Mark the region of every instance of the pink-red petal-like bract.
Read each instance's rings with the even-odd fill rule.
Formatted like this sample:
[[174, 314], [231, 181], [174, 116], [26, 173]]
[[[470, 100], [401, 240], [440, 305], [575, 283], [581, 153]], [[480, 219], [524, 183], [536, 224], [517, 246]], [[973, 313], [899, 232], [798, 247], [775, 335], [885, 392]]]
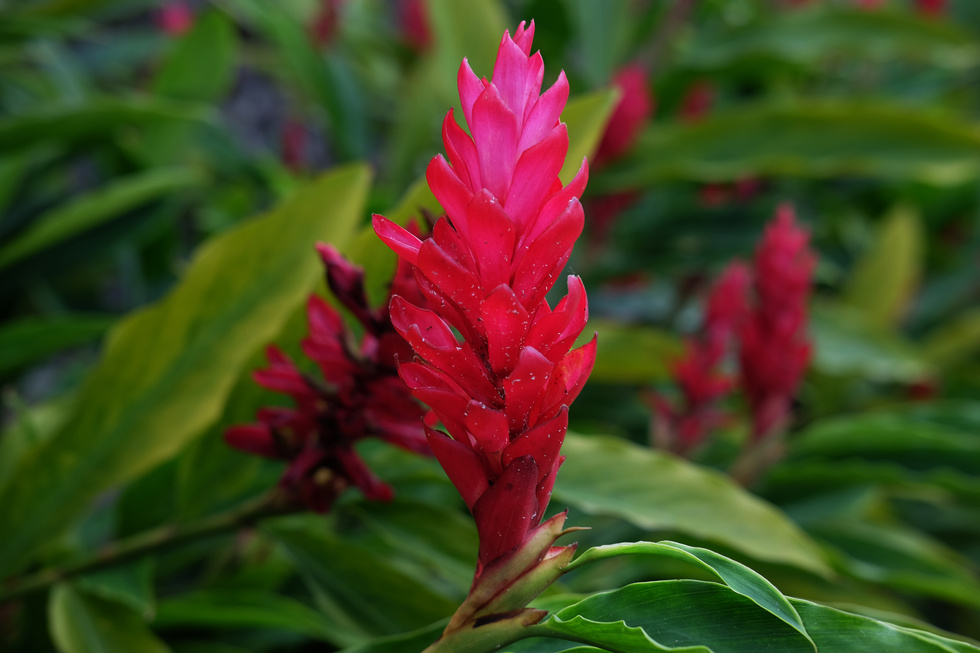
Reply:
[[584, 287], [578, 277], [568, 277], [569, 294], [552, 308], [545, 297], [559, 277], [582, 230], [584, 217], [579, 199], [587, 181], [587, 163], [566, 187], [558, 178], [568, 151], [568, 132], [559, 118], [570, 92], [563, 72], [552, 87], [542, 92], [544, 69], [541, 53], [531, 54], [534, 22], [502, 37], [491, 81], [477, 77], [464, 59], [457, 75], [465, 132], [451, 110], [445, 118], [442, 133], [447, 156], [437, 155], [428, 166], [427, 181], [446, 213], [434, 226], [432, 238], [421, 240], [381, 216], [373, 217], [376, 234], [415, 269], [415, 278], [428, 306], [421, 307], [407, 297], [392, 297], [392, 324], [411, 345], [418, 359], [400, 366], [400, 375], [449, 432], [427, 429], [433, 451], [475, 517], [480, 538], [477, 574], [522, 546], [542, 520], [562, 457], [559, 452], [567, 427], [567, 410], [591, 372], [595, 356], [595, 340], [573, 351], [572, 345], [589, 317]]

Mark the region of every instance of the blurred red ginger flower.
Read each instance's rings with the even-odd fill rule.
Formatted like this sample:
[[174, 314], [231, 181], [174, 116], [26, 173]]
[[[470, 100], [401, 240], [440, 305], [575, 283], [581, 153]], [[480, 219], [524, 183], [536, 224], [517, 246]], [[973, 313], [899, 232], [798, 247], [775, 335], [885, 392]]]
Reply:
[[946, 0], [915, 0], [915, 4], [918, 11], [922, 14], [926, 16], [935, 18], [944, 15], [946, 8]]
[[182, 1], [172, 1], [164, 4], [158, 11], [156, 15], [156, 24], [161, 31], [169, 36], [177, 37], [182, 35], [188, 31], [193, 27], [195, 19], [195, 15], [193, 11], [187, 3]]
[[754, 283], [755, 304], [740, 332], [741, 349], [740, 354], [741, 384], [753, 415], [752, 441], [758, 441], [782, 429], [789, 415], [790, 407], [810, 360], [812, 347], [806, 333], [807, 309], [816, 257], [809, 247], [809, 234], [796, 224], [794, 210], [788, 203], [777, 208], [775, 219], [766, 229], [755, 256]]
[[403, 38], [410, 47], [417, 52], [424, 52], [432, 45], [433, 37], [425, 0], [398, 0], [398, 15]]
[[640, 64], [632, 64], [619, 70], [614, 77], [613, 83], [621, 92], [620, 98], [607, 124], [595, 156], [593, 166], [598, 167], [618, 158], [633, 146], [643, 126], [653, 113], [654, 105], [648, 88], [647, 73]]
[[315, 46], [320, 47], [331, 44], [335, 39], [340, 25], [343, 6], [347, 0], [320, 0], [318, 9], [311, 22], [309, 28], [310, 38]]
[[682, 401], [680, 407], [676, 407], [659, 395], [652, 396], [655, 413], [655, 438], [661, 446], [685, 454], [701, 443], [710, 430], [721, 425], [727, 416], [716, 405], [734, 387], [734, 379], [723, 373], [721, 367], [726, 355], [733, 347], [735, 337], [748, 312], [747, 295], [751, 278], [749, 269], [745, 264], [735, 261], [724, 270], [714, 285], [707, 300], [703, 327], [699, 338], [689, 340], [686, 344], [684, 356], [672, 365], [672, 373], [681, 393]]
[[552, 309], [544, 297], [558, 278], [583, 227], [584, 217], [579, 198], [587, 182], [586, 162], [567, 187], [558, 178], [568, 150], [567, 128], [559, 119], [569, 91], [564, 73], [542, 94], [543, 64], [540, 52], [530, 56], [534, 22], [502, 37], [491, 81], [476, 77], [465, 58], [457, 74], [461, 106], [472, 137], [457, 124], [451, 109], [444, 122], [443, 137], [449, 161], [439, 154], [427, 167], [427, 182], [447, 214], [434, 225], [432, 238], [422, 241], [378, 215], [373, 222], [380, 238], [415, 268], [416, 280], [431, 309], [422, 308], [407, 297], [392, 297], [391, 321], [412, 346], [420, 360], [400, 365], [399, 372], [417, 398], [428, 404], [450, 434], [427, 428], [428, 440], [436, 456], [474, 516], [480, 539], [477, 568], [469, 597], [446, 628], [447, 635], [488, 614], [519, 613], [537, 621], [544, 612], [518, 609], [556, 578], [574, 553], [574, 546], [552, 547], [565, 521], [562, 513], [541, 524], [562, 457], [559, 451], [567, 429], [568, 409], [593, 369], [596, 339], [581, 348], [570, 349], [587, 322], [587, 302], [581, 278], [568, 277], [568, 294]]
[[[413, 452], [431, 455], [420, 420], [425, 409], [415, 401], [396, 371], [397, 361], [410, 359], [412, 351], [391, 325], [386, 304], [375, 310], [368, 306], [362, 270], [348, 262], [331, 245], [319, 244], [318, 249], [327, 270], [327, 282], [338, 299], [363, 326], [365, 332], [358, 348], [352, 347], [352, 339], [339, 312], [319, 296], [310, 296], [307, 307], [309, 335], [302, 343], [304, 353], [319, 366], [324, 380], [323, 384], [300, 371], [284, 353], [272, 345], [266, 351], [270, 366], [253, 374], [256, 382], [268, 389], [290, 395], [296, 408], [270, 407], [260, 409], [257, 416], [260, 423], [230, 427], [224, 434], [228, 444], [243, 451], [290, 462], [279, 484], [289, 499], [320, 513], [329, 511], [337, 497], [350, 486], [358, 487], [369, 500], [389, 500], [392, 489], [377, 478], [353, 449], [355, 441], [374, 436]], [[418, 293], [408, 265], [399, 265], [391, 290], [424, 303]]]

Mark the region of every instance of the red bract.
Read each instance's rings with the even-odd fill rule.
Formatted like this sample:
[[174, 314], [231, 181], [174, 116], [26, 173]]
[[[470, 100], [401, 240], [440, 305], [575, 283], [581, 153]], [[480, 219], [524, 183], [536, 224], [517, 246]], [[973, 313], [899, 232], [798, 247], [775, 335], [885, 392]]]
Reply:
[[921, 14], [931, 17], [938, 17], [944, 14], [946, 7], [946, 0], [915, 0], [916, 7]]
[[759, 440], [780, 428], [787, 418], [791, 404], [810, 359], [811, 345], [806, 334], [807, 306], [816, 258], [808, 246], [809, 234], [796, 224], [793, 209], [787, 204], [778, 208], [775, 220], [767, 227], [756, 253], [754, 283], [756, 303], [740, 334], [741, 344], [740, 358], [742, 385], [753, 414], [753, 438]]
[[476, 579], [531, 540], [546, 508], [562, 457], [559, 452], [567, 427], [568, 409], [590, 373], [595, 358], [595, 341], [573, 351], [571, 347], [588, 320], [585, 287], [577, 276], [568, 277], [569, 294], [552, 309], [545, 298], [567, 262], [584, 220], [579, 198], [588, 179], [586, 163], [567, 187], [557, 178], [568, 149], [567, 129], [558, 119], [569, 94], [564, 72], [550, 89], [540, 93], [544, 70], [540, 53], [530, 56], [534, 23], [502, 38], [491, 82], [477, 77], [464, 59], [457, 78], [462, 109], [472, 137], [457, 124], [450, 110], [442, 128], [448, 159], [436, 156], [427, 169], [428, 183], [447, 214], [435, 224], [432, 238], [422, 241], [379, 215], [373, 225], [380, 238], [415, 268], [416, 282], [432, 308], [423, 308], [409, 298], [392, 297], [391, 321], [414, 349], [420, 360], [402, 365], [399, 373], [420, 400], [428, 404], [450, 434], [428, 429], [432, 449], [475, 517], [481, 541]]
[[[339, 494], [351, 485], [358, 487], [368, 499], [390, 500], [392, 490], [369, 470], [353, 448], [355, 441], [368, 437], [377, 437], [416, 453], [431, 454], [420, 421], [424, 411], [395, 372], [397, 361], [411, 357], [411, 349], [394, 330], [388, 317], [387, 303], [380, 309], [370, 309], [364, 290], [362, 270], [348, 262], [332, 246], [322, 244], [317, 247], [326, 266], [329, 285], [342, 304], [360, 321], [365, 331], [359, 346], [355, 348], [341, 315], [323, 299], [311, 295], [307, 305], [309, 334], [302, 344], [304, 353], [321, 368], [323, 383], [301, 372], [284, 353], [272, 345], [266, 350], [270, 365], [253, 376], [262, 387], [291, 396], [296, 408], [262, 408], [258, 413], [259, 423], [232, 427], [225, 432], [225, 441], [238, 449], [267, 457], [291, 461], [280, 483], [291, 499], [319, 512], [327, 512]], [[400, 266], [392, 290], [405, 288], [407, 279], [414, 286], [408, 266]]]
[[687, 341], [685, 354], [672, 368], [674, 378], [681, 392], [682, 404], [677, 408], [658, 396], [653, 397], [658, 420], [658, 440], [684, 454], [700, 444], [707, 432], [723, 423], [725, 415], [716, 404], [733, 388], [733, 380], [721, 371], [721, 366], [736, 334], [748, 311], [747, 296], [750, 280], [750, 272], [744, 264], [737, 262], [728, 266], [719, 278], [708, 297], [703, 327], [699, 339]]
[[643, 126], [653, 112], [653, 102], [648, 88], [646, 71], [639, 65], [634, 64], [623, 68], [615, 75], [613, 82], [622, 94], [610, 118], [595, 156], [594, 165], [599, 166], [618, 158], [632, 146]]
[[399, 0], [398, 7], [398, 14], [400, 19], [402, 36], [408, 45], [417, 52], [424, 52], [431, 46], [433, 39], [432, 32], [430, 28], [428, 14], [424, 0]]
[[309, 28], [311, 39], [314, 45], [321, 47], [332, 43], [337, 33], [340, 24], [343, 7], [345, 0], [320, 0], [318, 11], [315, 15]]

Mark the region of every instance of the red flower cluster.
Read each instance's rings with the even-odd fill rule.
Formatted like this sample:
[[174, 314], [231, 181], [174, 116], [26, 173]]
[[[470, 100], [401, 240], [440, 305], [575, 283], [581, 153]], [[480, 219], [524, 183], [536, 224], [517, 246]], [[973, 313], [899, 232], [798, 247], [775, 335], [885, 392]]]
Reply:
[[719, 426], [725, 419], [724, 413], [717, 408], [718, 401], [730, 392], [735, 381], [721, 370], [721, 366], [747, 314], [746, 296], [750, 282], [750, 270], [743, 264], [735, 261], [726, 268], [715, 284], [708, 298], [701, 338], [687, 341], [685, 355], [672, 366], [673, 376], [681, 391], [682, 403], [677, 408], [658, 395], [654, 396], [654, 408], [656, 412], [658, 441], [680, 453], [686, 453], [701, 443], [710, 430]]
[[[417, 398], [427, 403], [452, 436], [428, 428], [428, 443], [476, 519], [480, 542], [476, 580], [496, 561], [498, 568], [551, 523], [540, 525], [562, 457], [559, 452], [567, 427], [568, 409], [593, 369], [596, 339], [576, 350], [570, 349], [587, 322], [587, 300], [581, 279], [568, 278], [569, 293], [552, 309], [545, 299], [569, 258], [573, 244], [583, 229], [584, 214], [578, 199], [588, 180], [585, 162], [567, 188], [557, 178], [568, 151], [567, 129], [558, 119], [569, 95], [565, 73], [542, 95], [543, 63], [540, 53], [530, 56], [534, 23], [502, 38], [491, 82], [477, 77], [464, 59], [457, 78], [462, 109], [472, 137], [457, 124], [451, 110], [444, 121], [443, 136], [449, 160], [437, 155], [427, 169], [428, 184], [447, 213], [435, 225], [432, 238], [422, 241], [379, 215], [373, 223], [380, 238], [415, 268], [415, 278], [431, 310], [404, 296], [393, 296], [390, 315], [395, 328], [407, 339], [421, 360], [400, 365], [399, 372]], [[545, 556], [573, 553], [568, 547], [545, 550]]]
[[158, 11], [155, 18], [158, 28], [165, 34], [169, 36], [176, 37], [183, 35], [193, 27], [195, 20], [195, 14], [189, 5], [185, 2], [179, 0], [165, 3]]
[[[396, 373], [397, 361], [410, 359], [412, 351], [391, 325], [387, 307], [369, 308], [364, 288], [363, 270], [351, 264], [329, 245], [319, 244], [318, 249], [327, 269], [328, 284], [339, 300], [364, 327], [365, 332], [359, 347], [355, 348], [341, 315], [321, 297], [311, 296], [308, 303], [309, 337], [302, 342], [303, 352], [321, 368], [323, 384], [301, 372], [283, 352], [271, 345], [267, 350], [270, 367], [253, 374], [256, 381], [265, 388], [292, 396], [296, 408], [270, 407], [258, 410], [259, 423], [228, 428], [224, 437], [231, 446], [255, 454], [291, 462], [280, 483], [291, 498], [318, 512], [328, 512], [338, 495], [351, 485], [358, 487], [369, 499], [388, 500], [393, 492], [371, 472], [352, 447], [357, 440], [375, 436], [411, 451], [431, 455], [420, 420], [425, 412]], [[401, 264], [392, 285], [392, 292], [420, 301], [409, 267]]]
[[816, 257], [809, 248], [809, 234], [797, 225], [792, 207], [785, 203], [779, 207], [774, 221], [767, 228], [756, 252], [754, 278], [755, 304], [740, 333], [741, 347], [740, 356], [741, 384], [753, 414], [753, 438], [757, 441], [782, 427], [788, 416], [791, 404], [811, 357], [811, 345], [806, 335], [807, 307]]

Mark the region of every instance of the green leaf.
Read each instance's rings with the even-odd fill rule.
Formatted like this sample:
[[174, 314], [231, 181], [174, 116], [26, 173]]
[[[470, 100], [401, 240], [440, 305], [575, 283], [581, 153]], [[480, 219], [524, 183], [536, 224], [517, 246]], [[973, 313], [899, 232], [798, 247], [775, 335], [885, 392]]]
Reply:
[[589, 0], [564, 0], [563, 4], [573, 29], [573, 39], [580, 51], [578, 53], [582, 71], [590, 86], [597, 87], [609, 83], [615, 70], [627, 54], [627, 50], [630, 44], [630, 31], [634, 17], [629, 2], [625, 0], [616, 0], [604, 2], [596, 2]]
[[892, 330], [873, 325], [862, 315], [839, 305], [818, 304], [814, 306], [811, 316], [810, 330], [815, 346], [813, 365], [815, 369], [827, 375], [836, 376], [856, 375], [870, 381], [911, 383], [929, 378], [933, 375], [933, 369], [928, 360], [917, 352], [914, 346]]
[[405, 633], [418, 629], [450, 615], [457, 608], [458, 600], [439, 593], [428, 584], [426, 578], [417, 578], [407, 573], [391, 559], [331, 535], [322, 528], [290, 528], [287, 523], [269, 527], [270, 534], [281, 543], [310, 587], [318, 604], [335, 626], [333, 642], [339, 645], [360, 644], [373, 637]]
[[150, 170], [112, 181], [108, 186], [91, 192], [38, 217], [26, 231], [0, 249], [0, 269], [113, 219], [146, 203], [162, 197], [204, 185], [206, 179], [199, 171], [183, 168]]
[[592, 513], [617, 516], [645, 529], [676, 531], [721, 544], [760, 560], [790, 565], [824, 576], [832, 575], [820, 550], [799, 528], [775, 508], [745, 491], [724, 475], [618, 438], [594, 436], [586, 437], [569, 433], [562, 451], [567, 458], [558, 475], [554, 491], [556, 499]]
[[929, 334], [924, 344], [924, 357], [940, 367], [952, 367], [970, 360], [980, 349], [980, 308], [973, 308], [942, 324]]
[[763, 58], [776, 59], [798, 64], [815, 64], [831, 59], [853, 60], [867, 58], [888, 62], [898, 58], [912, 58], [925, 59], [934, 64], [956, 67], [970, 66], [979, 55], [975, 39], [969, 31], [950, 21], [922, 20], [920, 16], [883, 9], [872, 12], [851, 8], [827, 7], [808, 11], [766, 12], [766, 19], [732, 29], [714, 31], [702, 30], [694, 39], [690, 40], [678, 58], [677, 65], [698, 70], [725, 68], [741, 62], [751, 63]]
[[47, 142], [103, 141], [125, 127], [180, 123], [207, 124], [212, 112], [204, 106], [138, 97], [125, 98], [104, 98], [90, 101], [81, 106], [62, 106], [7, 118], [0, 122], [0, 150], [6, 152]]
[[896, 105], [814, 100], [783, 104], [759, 104], [732, 111], [719, 111], [694, 124], [654, 125], [645, 132], [627, 160], [605, 175], [602, 192], [641, 188], [669, 179], [708, 181], [738, 180], [747, 176], [796, 176], [822, 178], [852, 175], [918, 180], [941, 185], [974, 179], [980, 171], [980, 133], [971, 125], [957, 118]]
[[598, 147], [609, 119], [617, 103], [619, 95], [617, 90], [610, 88], [583, 95], [576, 96], [569, 101], [562, 113], [561, 119], [567, 126], [570, 144], [564, 165], [559, 175], [563, 184], [567, 185], [575, 176], [582, 164], [583, 158], [592, 156]]
[[244, 589], [204, 590], [161, 601], [153, 625], [158, 629], [220, 628], [238, 631], [250, 629], [273, 629], [293, 631], [321, 641], [333, 641], [334, 628], [324, 615], [297, 600], [267, 592]]
[[154, 559], [144, 558], [127, 564], [108, 568], [81, 576], [74, 580], [75, 586], [91, 595], [96, 596], [128, 606], [144, 617], [149, 618], [154, 614], [156, 603], [154, 587]]
[[135, 612], [121, 604], [96, 597], [80, 591], [69, 584], [60, 584], [52, 591], [49, 603], [49, 621], [51, 634], [59, 653], [167, 653], [171, 650], [155, 636]]
[[647, 542], [623, 543], [594, 547], [586, 551], [569, 565], [568, 570], [599, 560], [624, 555], [648, 555], [668, 557], [695, 564], [713, 574], [737, 593], [748, 598], [807, 637], [805, 629], [799, 616], [789, 602], [771, 583], [748, 567], [707, 549], [667, 541], [658, 543]]
[[116, 320], [114, 316], [76, 314], [72, 315], [45, 317], [30, 317], [10, 322], [0, 328], [0, 377], [9, 374], [17, 370], [39, 362], [54, 354], [69, 348], [85, 344], [99, 339]]
[[843, 299], [846, 304], [867, 318], [868, 323], [875, 326], [886, 326], [896, 324], [903, 316], [918, 284], [923, 254], [923, 235], [919, 217], [916, 211], [906, 206], [899, 206], [892, 210], [878, 229], [871, 246], [858, 261], [843, 291]]
[[228, 90], [234, 77], [236, 42], [232, 24], [224, 15], [214, 10], [196, 18], [192, 31], [183, 36], [158, 73], [152, 84], [154, 95], [179, 100], [213, 102], [219, 100]]
[[807, 637], [749, 599], [720, 584], [698, 581], [683, 580], [638, 583], [610, 592], [594, 595], [560, 611], [544, 623], [530, 629], [538, 634], [565, 638], [618, 651], [681, 651], [692, 653], [773, 650], [783, 653], [798, 652], [813, 653], [814, 647]]
[[650, 327], [624, 324], [599, 318], [590, 320], [577, 342], [579, 346], [591, 339], [594, 333], [598, 333], [598, 353], [595, 366], [590, 378], [599, 382], [647, 384], [666, 379], [670, 376], [669, 364], [683, 353], [683, 345], [676, 335]]
[[370, 177], [365, 165], [336, 169], [302, 189], [296, 196], [264, 218], [247, 222], [209, 241], [200, 250], [177, 288], [161, 301], [126, 318], [110, 334], [102, 360], [85, 382], [73, 415], [59, 432], [27, 455], [8, 484], [0, 489], [0, 531], [7, 534], [0, 543], [0, 578], [22, 567], [42, 541], [64, 529], [101, 491], [135, 477], [172, 456], [219, 417], [227, 397], [247, 360], [256, 349], [273, 339], [291, 313], [303, 302], [322, 274], [312, 246], [318, 238], [343, 245], [361, 213]]
[[974, 652], [980, 649], [964, 642], [959, 642], [923, 631], [894, 625], [867, 617], [852, 614], [799, 599], [791, 599], [820, 653], [863, 653], [870, 650], [881, 651], [900, 651], [904, 653], [929, 653]]

